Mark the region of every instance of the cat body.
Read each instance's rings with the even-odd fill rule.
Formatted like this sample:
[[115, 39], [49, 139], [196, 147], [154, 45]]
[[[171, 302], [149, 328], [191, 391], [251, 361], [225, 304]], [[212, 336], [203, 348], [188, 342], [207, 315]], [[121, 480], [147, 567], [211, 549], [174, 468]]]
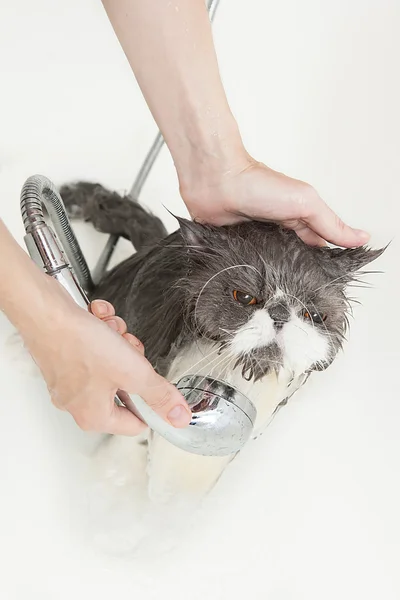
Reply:
[[[276, 411], [307, 378], [312, 371], [327, 369], [341, 348], [346, 330], [349, 305], [346, 288], [356, 277], [360, 269], [381, 254], [382, 250], [317, 248], [305, 245], [294, 232], [271, 223], [249, 222], [223, 227], [208, 226], [178, 218], [180, 229], [168, 236], [161, 222], [132, 200], [109, 192], [97, 184], [80, 183], [62, 188], [61, 194], [70, 215], [91, 221], [99, 231], [117, 234], [131, 240], [137, 252], [108, 273], [96, 288], [92, 297], [109, 300], [132, 332], [143, 342], [147, 358], [159, 373], [175, 384], [183, 375], [196, 374], [221, 379], [235, 386], [253, 402], [257, 410], [254, 436], [264, 430]], [[150, 430], [146, 435], [147, 453], [143, 453], [143, 440], [111, 438], [105, 451], [117, 457], [119, 444], [124, 455], [131, 452], [131, 469], [146, 469], [149, 495], [155, 501], [163, 503], [185, 498], [200, 499], [214, 486], [232, 457], [205, 457], [191, 454], [177, 448]]]

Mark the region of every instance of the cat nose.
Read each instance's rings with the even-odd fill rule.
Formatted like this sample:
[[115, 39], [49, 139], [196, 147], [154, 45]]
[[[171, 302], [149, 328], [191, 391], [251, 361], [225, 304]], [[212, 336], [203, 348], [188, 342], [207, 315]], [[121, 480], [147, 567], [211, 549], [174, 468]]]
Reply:
[[268, 311], [270, 316], [273, 321], [274, 326], [277, 331], [281, 330], [286, 322], [290, 319], [290, 310], [285, 306], [280, 304], [272, 307]]

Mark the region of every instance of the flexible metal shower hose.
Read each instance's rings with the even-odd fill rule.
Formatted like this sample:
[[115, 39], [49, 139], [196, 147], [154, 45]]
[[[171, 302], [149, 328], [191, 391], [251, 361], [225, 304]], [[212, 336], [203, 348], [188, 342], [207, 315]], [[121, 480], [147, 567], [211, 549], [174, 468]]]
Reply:
[[32, 233], [33, 230], [40, 228], [46, 225], [43, 207], [44, 206], [49, 216], [58, 238], [81, 286], [87, 292], [91, 292], [93, 285], [89, 269], [78, 242], [70, 225], [61, 197], [51, 181], [45, 177], [40, 175], [35, 175], [28, 178], [22, 189], [20, 202], [21, 212], [26, 233]]

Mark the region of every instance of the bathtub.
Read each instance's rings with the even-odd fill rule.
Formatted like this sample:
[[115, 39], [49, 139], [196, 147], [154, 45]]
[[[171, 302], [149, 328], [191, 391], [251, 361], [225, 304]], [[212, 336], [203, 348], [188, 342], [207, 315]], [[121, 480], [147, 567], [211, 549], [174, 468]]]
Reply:
[[[0, 313], [0, 504], [1, 560], [0, 597], [6, 600], [128, 597], [220, 600], [246, 598], [280, 600], [399, 599], [398, 559], [400, 550], [400, 463], [399, 340], [399, 243], [395, 237], [399, 224], [398, 175], [400, 129], [398, 71], [400, 10], [397, 2], [339, 1], [328, 6], [311, 0], [278, 3], [232, 0], [222, 3], [215, 24], [215, 38], [226, 89], [250, 153], [272, 167], [310, 182], [347, 222], [371, 231], [373, 246], [395, 240], [376, 266], [385, 273], [368, 276], [373, 288], [353, 290], [363, 305], [356, 308], [349, 341], [343, 353], [325, 373], [316, 374], [279, 414], [263, 436], [249, 445], [227, 471], [200, 511], [181, 534], [173, 544], [164, 546], [162, 539], [138, 552], [117, 544], [105, 552], [107, 537], [94, 517], [86, 476], [100, 436], [81, 432], [70, 416], [52, 407], [45, 386], [5, 317]], [[53, 3], [48, 0], [17, 0], [0, 9], [1, 80], [0, 215], [21, 245], [24, 231], [19, 213], [19, 194], [25, 178], [39, 171], [58, 184], [73, 179], [97, 180], [118, 191], [128, 190], [156, 128], [98, 1]], [[170, 156], [164, 148], [141, 198], [173, 231], [174, 221], [161, 205], [185, 217]], [[90, 264], [94, 264], [107, 237], [80, 223], [75, 229]], [[113, 508], [120, 522], [134, 529], [134, 517], [127, 504]], [[114, 262], [130, 254], [129, 242], [120, 240]], [[52, 91], [36, 84], [51, 80]], [[30, 85], [36, 94], [26, 94]]]

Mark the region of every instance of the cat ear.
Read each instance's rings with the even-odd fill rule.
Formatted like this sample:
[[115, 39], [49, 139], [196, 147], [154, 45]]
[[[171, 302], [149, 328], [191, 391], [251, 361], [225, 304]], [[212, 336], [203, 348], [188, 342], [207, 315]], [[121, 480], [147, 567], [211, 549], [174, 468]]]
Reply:
[[381, 256], [386, 249], [386, 247], [375, 250], [365, 246], [347, 249], [337, 248], [327, 248], [329, 247], [320, 248], [324, 257], [324, 265], [325, 269], [331, 272], [345, 275], [348, 274], [348, 279], [351, 280], [361, 269]]
[[201, 247], [206, 245], [208, 246], [212, 240], [212, 232], [214, 228], [212, 226], [206, 225], [180, 217], [175, 217], [180, 225], [180, 230], [184, 241], [188, 247], [195, 246]]

